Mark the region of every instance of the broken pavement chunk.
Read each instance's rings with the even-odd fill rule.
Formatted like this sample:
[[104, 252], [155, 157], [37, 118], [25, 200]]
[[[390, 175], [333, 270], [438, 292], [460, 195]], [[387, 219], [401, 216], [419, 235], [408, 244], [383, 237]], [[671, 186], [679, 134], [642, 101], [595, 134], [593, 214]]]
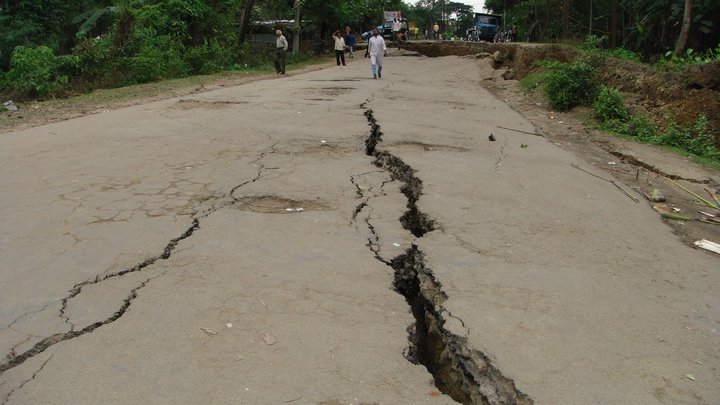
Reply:
[[202, 331], [211, 336], [217, 335], [217, 331], [214, 330], [210, 328], [200, 328]]
[[651, 201], [656, 202], [664, 202], [666, 199], [663, 193], [658, 189], [653, 189], [651, 193], [647, 194], [646, 193], [646, 197]]
[[267, 333], [263, 333], [262, 337], [264, 342], [268, 345], [273, 345], [278, 342], [277, 341], [275, 337], [270, 333], [266, 332]]
[[8, 111], [14, 111], [18, 110], [18, 107], [14, 104], [13, 100], [9, 100], [5, 102], [1, 105]]

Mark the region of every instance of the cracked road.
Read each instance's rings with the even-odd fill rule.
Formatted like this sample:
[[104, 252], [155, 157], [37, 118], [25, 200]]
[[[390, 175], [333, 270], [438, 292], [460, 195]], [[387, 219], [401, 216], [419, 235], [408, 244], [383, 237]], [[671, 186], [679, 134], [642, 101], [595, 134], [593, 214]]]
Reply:
[[646, 205], [635, 203], [613, 186], [571, 167], [595, 168], [543, 138], [497, 127], [534, 132], [532, 124], [481, 87], [484, 62], [469, 58], [389, 57], [384, 80], [370, 80], [367, 60], [355, 59], [345, 68], [333, 68], [151, 103], [0, 135], [1, 237], [0, 254], [0, 404], [357, 403], [413, 404], [422, 403], [717, 403], [720, 399], [717, 377], [720, 366], [720, 272], [717, 258], [683, 245]]

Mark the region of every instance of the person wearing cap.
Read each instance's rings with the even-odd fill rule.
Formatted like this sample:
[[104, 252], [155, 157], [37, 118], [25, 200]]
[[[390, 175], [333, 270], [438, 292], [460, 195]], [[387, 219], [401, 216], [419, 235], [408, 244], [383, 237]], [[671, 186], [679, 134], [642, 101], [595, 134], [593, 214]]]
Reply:
[[376, 28], [372, 31], [373, 35], [368, 41], [367, 54], [370, 58], [372, 71], [374, 80], [382, 77], [382, 68], [384, 55], [387, 48], [384, 40]]
[[285, 75], [286, 59], [286, 52], [288, 48], [288, 43], [286, 39], [283, 35], [281, 30], [277, 29], [276, 32], [276, 56], [274, 62], [277, 74]]

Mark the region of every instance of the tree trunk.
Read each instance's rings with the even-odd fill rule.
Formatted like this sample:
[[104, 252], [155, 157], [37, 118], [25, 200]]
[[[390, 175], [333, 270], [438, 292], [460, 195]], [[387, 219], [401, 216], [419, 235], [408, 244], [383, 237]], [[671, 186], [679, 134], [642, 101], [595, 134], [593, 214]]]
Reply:
[[674, 52], [678, 55], [682, 54], [686, 46], [688, 38], [691, 22], [692, 0], [685, 0], [685, 8], [683, 18], [683, 22], [680, 34], [677, 41]]
[[562, 33], [563, 39], [567, 39], [568, 37], [569, 14], [569, 0], [564, 0], [563, 5], [563, 22]]
[[302, 2], [295, 5], [295, 14], [294, 19], [295, 29], [293, 33], [293, 42], [292, 49], [293, 53], [299, 53], [300, 49], [301, 25], [301, 14]]
[[254, 0], [245, 0], [245, 5], [243, 11], [241, 15], [240, 24], [240, 28], [239, 36], [238, 40], [240, 45], [244, 44], [246, 35], [249, 25], [252, 11]]
[[611, 22], [610, 33], [611, 31], [610, 40], [610, 47], [614, 49], [617, 47], [617, 0], [612, 0], [611, 7]]

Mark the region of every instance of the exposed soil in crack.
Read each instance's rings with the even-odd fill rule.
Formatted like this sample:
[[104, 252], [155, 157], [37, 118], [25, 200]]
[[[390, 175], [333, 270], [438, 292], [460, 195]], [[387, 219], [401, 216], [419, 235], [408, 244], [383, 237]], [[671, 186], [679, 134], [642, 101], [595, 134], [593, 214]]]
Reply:
[[[627, 154], [617, 150], [607, 150], [610, 154], [617, 157], [624, 162], [634, 166], [640, 167], [652, 173], [675, 180], [682, 180], [696, 184], [711, 184], [713, 183], [709, 178], [701, 179], [687, 178], [671, 173], [665, 172], [657, 168], [652, 164], [639, 160], [634, 156]], [[716, 183], [714, 186], [718, 186]]]
[[[416, 321], [409, 329], [410, 346], [406, 355], [409, 361], [425, 366], [432, 375], [439, 390], [459, 402], [465, 404], [533, 404], [532, 400], [517, 389], [512, 381], [495, 368], [484, 354], [468, 347], [466, 338], [454, 334], [445, 328], [444, 316], [448, 316], [442, 305], [447, 299], [441, 285], [435, 278], [433, 273], [425, 264], [423, 253], [415, 244], [403, 254], [392, 259], [389, 263], [378, 255], [379, 237], [367, 216], [366, 223], [373, 236], [368, 241], [368, 246], [378, 259], [394, 269], [394, 289], [404, 296]], [[370, 109], [366, 109], [365, 114], [371, 129], [366, 142], [366, 154], [375, 158], [374, 164], [388, 172], [392, 179], [402, 182], [401, 191], [407, 198], [407, 211], [400, 219], [404, 228], [419, 238], [436, 229], [435, 221], [418, 209], [417, 203], [422, 194], [422, 181], [415, 175], [415, 171], [400, 158], [377, 148], [383, 138], [381, 128]], [[356, 207], [354, 218], [368, 205], [364, 201]], [[365, 108], [366, 102], [360, 107]]]
[[441, 391], [462, 404], [533, 404], [532, 400], [516, 388], [513, 381], [505, 376], [495, 367], [484, 354], [467, 346], [467, 340], [450, 332], [444, 327], [445, 323], [442, 304], [447, 298], [440, 284], [424, 263], [424, 254], [414, 245], [406, 253], [393, 259], [391, 265], [395, 271], [394, 288], [405, 297], [412, 310], [416, 323], [410, 332], [411, 345], [407, 354], [409, 360], [424, 365], [434, 377], [436, 385]]

